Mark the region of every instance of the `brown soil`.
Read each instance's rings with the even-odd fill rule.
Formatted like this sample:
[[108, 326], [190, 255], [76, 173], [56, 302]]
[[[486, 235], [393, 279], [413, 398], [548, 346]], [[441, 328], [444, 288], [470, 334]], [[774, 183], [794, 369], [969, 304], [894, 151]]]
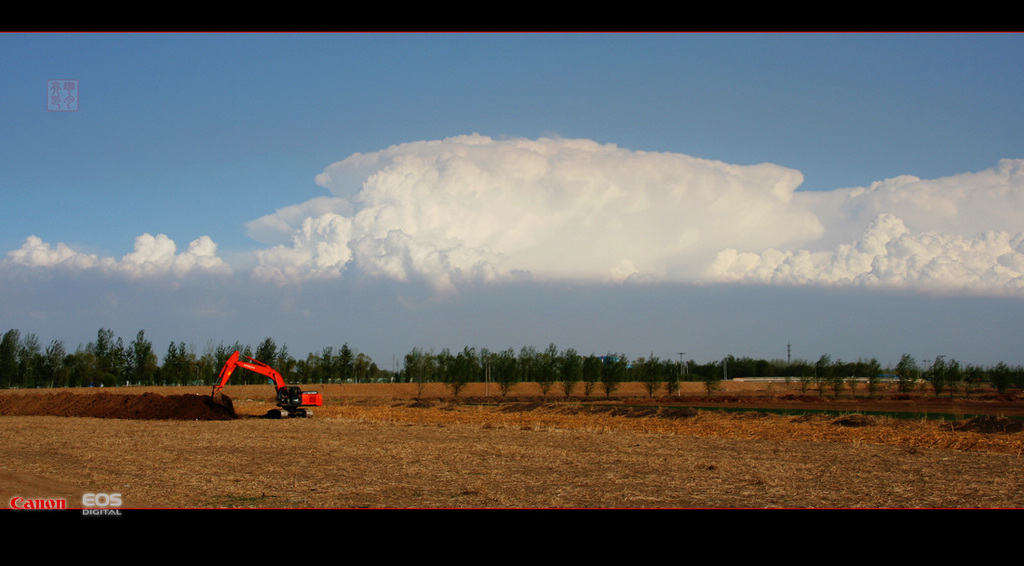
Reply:
[[[462, 508], [471, 507], [754, 508], [773, 507], [1024, 508], [1023, 437], [1018, 399], [985, 394], [933, 401], [929, 395], [832, 398], [729, 384], [731, 389], [706, 397], [696, 388], [683, 396], [647, 398], [639, 385], [627, 385], [610, 398], [543, 398], [526, 383], [505, 399], [477, 383], [456, 400], [437, 383], [421, 390], [406, 384], [317, 386], [326, 400], [313, 419], [268, 420], [259, 418], [274, 404], [273, 389], [264, 385], [230, 387], [235, 418], [209, 416], [208, 388], [0, 391], [0, 503], [15, 497], [65, 498], [70, 508], [81, 508], [83, 492], [121, 493], [125, 508]], [[744, 411], [708, 410], [744, 407]]]
[[47, 416], [155, 420], [225, 420], [237, 418], [231, 398], [224, 396], [221, 404], [214, 403], [211, 396], [190, 394], [180, 395], [164, 395], [148, 392], [140, 394], [89, 393], [77, 393], [62, 391], [43, 394], [12, 394], [0, 395], [0, 415], [13, 416]]

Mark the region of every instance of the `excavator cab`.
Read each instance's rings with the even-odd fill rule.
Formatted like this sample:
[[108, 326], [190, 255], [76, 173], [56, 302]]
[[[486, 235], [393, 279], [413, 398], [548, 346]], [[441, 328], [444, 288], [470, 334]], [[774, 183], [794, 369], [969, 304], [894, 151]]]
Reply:
[[313, 391], [303, 391], [297, 386], [291, 385], [282, 387], [277, 390], [277, 404], [279, 409], [270, 411], [266, 416], [270, 418], [301, 417], [300, 418], [312, 416], [312, 411], [302, 408], [306, 406], [322, 406], [322, 397], [320, 393]]

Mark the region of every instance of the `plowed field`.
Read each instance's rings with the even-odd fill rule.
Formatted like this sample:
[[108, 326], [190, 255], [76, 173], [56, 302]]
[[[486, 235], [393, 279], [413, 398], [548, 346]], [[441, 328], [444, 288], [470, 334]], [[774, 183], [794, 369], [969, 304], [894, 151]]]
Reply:
[[698, 384], [689, 384], [680, 397], [648, 398], [638, 384], [627, 384], [611, 397], [565, 398], [553, 392], [543, 399], [532, 384], [519, 385], [508, 399], [483, 384], [474, 384], [455, 400], [438, 384], [420, 390], [405, 384], [318, 386], [326, 401], [312, 419], [259, 419], [274, 404], [271, 386], [228, 386], [233, 412], [209, 403], [209, 388], [142, 388], [0, 391], [0, 500], [63, 500], [69, 508], [83, 508], [83, 493], [120, 494], [124, 508], [848, 508], [1024, 508], [1024, 436], [1020, 401], [983, 392], [966, 399], [890, 393], [831, 398], [805, 394], [779, 383], [768, 386], [736, 382], [707, 398]]

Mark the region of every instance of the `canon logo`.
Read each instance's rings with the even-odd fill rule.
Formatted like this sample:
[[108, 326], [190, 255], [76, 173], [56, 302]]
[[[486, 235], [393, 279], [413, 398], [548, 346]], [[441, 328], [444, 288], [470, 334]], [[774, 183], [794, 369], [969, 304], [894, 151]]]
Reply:
[[32, 499], [15, 496], [9, 502], [10, 508], [16, 509], [35, 510], [47, 510], [66, 509], [66, 503], [64, 499]]

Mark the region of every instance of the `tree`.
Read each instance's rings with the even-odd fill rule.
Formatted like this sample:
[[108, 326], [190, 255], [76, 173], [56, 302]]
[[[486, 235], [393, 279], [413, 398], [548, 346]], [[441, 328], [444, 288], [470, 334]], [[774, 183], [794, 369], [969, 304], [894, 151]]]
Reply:
[[208, 340], [203, 350], [202, 355], [198, 358], [197, 362], [200, 374], [199, 378], [202, 384], [207, 385], [213, 384], [219, 374], [220, 369], [223, 367], [224, 363], [218, 363], [219, 346], [212, 340]]
[[87, 348], [78, 347], [75, 352], [65, 358], [65, 366], [69, 371], [69, 386], [73, 387], [88, 386], [93, 386], [96, 378], [95, 363], [95, 355]]
[[129, 379], [137, 384], [152, 385], [157, 371], [157, 358], [153, 350], [152, 344], [145, 336], [144, 330], [139, 330], [135, 339], [130, 343], [127, 351]]
[[404, 367], [407, 379], [417, 385], [417, 399], [420, 398], [427, 382], [431, 380], [434, 372], [433, 357], [418, 348], [414, 348], [410, 352], [406, 354], [404, 361]]
[[880, 384], [882, 371], [879, 361], [873, 358], [867, 362], [864, 370], [867, 375], [867, 380], [869, 395], [874, 396]]
[[97, 338], [92, 347], [92, 351], [95, 358], [96, 380], [105, 385], [114, 385], [121, 381], [121, 372], [124, 349], [119, 340], [115, 340], [114, 333], [111, 329], [100, 328], [97, 333]]
[[601, 383], [604, 389], [606, 398], [609, 398], [618, 388], [625, 379], [628, 364], [625, 357], [614, 354], [610, 354], [604, 357], [604, 364], [601, 375]]
[[539, 372], [539, 361], [537, 352], [533, 346], [523, 346], [520, 350], [518, 359], [519, 381], [526, 383], [537, 381], [537, 375]]
[[989, 371], [989, 379], [991, 384], [997, 391], [1001, 395], [1007, 392], [1012, 383], [1012, 377], [1010, 367], [1004, 362], [999, 362], [996, 366]]
[[729, 359], [727, 358], [722, 360], [722, 365], [713, 364], [709, 371], [703, 372], [702, 380], [705, 386], [706, 394], [710, 396], [713, 393], [719, 388], [722, 380], [722, 376], [719, 372], [725, 373], [725, 365]]
[[968, 398], [981, 383], [985, 377], [985, 372], [983, 368], [975, 364], [969, 364], [965, 372], [964, 393]]
[[[212, 367], [219, 373], [220, 369], [224, 367], [229, 357], [236, 351], [242, 352], [241, 350], [235, 347], [226, 347], [223, 343], [219, 343], [214, 349], [212, 355]], [[238, 346], [237, 341], [235, 346]]]
[[44, 379], [48, 381], [50, 387], [63, 387], [67, 386], [68, 371], [65, 365], [65, 359], [67, 355], [65, 348], [62, 342], [58, 340], [52, 340], [45, 350], [43, 368]]
[[856, 372], [852, 372], [847, 375], [846, 380], [846, 384], [850, 391], [850, 395], [855, 397], [857, 388], [859, 383], [859, 377]]
[[372, 370], [374, 365], [370, 357], [362, 353], [358, 353], [355, 358], [353, 365], [356, 383], [365, 383], [370, 381], [373, 373]]
[[661, 373], [661, 367], [658, 359], [652, 352], [649, 358], [638, 360], [635, 366], [639, 374], [638, 379], [643, 385], [649, 396], [653, 398], [655, 394], [661, 387], [664, 381], [664, 377]]
[[542, 397], [546, 398], [550, 390], [559, 379], [559, 356], [557, 346], [552, 342], [545, 351], [540, 355], [536, 380], [541, 390]]
[[24, 387], [36, 387], [41, 377], [43, 358], [37, 335], [30, 333], [24, 337], [18, 349], [18, 357], [19, 379]]
[[563, 353], [561, 357], [560, 372], [561, 377], [560, 380], [563, 392], [566, 398], [571, 396], [577, 383], [582, 379], [583, 371], [583, 359], [574, 348], [568, 348]]
[[665, 376], [666, 391], [669, 396], [673, 396], [678, 395], [680, 386], [682, 379], [683, 364], [672, 362], [669, 359], [662, 362], [663, 366], [662, 371]]
[[930, 380], [935, 396], [940, 396], [949, 384], [948, 367], [943, 355], [937, 355], [928, 372]]
[[593, 354], [592, 354], [583, 359], [583, 372], [582, 376], [584, 385], [584, 394], [588, 397], [592, 394], [597, 384], [602, 381], [603, 359]]
[[918, 380], [919, 376], [919, 369], [916, 361], [913, 356], [907, 354], [903, 354], [898, 363], [895, 370], [897, 374], [901, 391], [906, 393], [911, 391]]
[[115, 383], [123, 383], [129, 371], [129, 355], [128, 350], [121, 337], [117, 337], [114, 345], [112, 361], [112, 373], [116, 379]]
[[309, 352], [304, 360], [296, 360], [295, 372], [300, 382], [305, 383], [317, 383], [318, 375], [316, 370], [317, 366], [317, 357], [315, 353]]
[[815, 378], [817, 387], [820, 395], [822, 395], [825, 387], [830, 381], [832, 373], [832, 362], [831, 357], [827, 354], [823, 354], [815, 364]]
[[[730, 374], [734, 377], [749, 377], [764, 376], [768, 371], [766, 366], [747, 356], [739, 358], [732, 358], [730, 361]], [[759, 368], [763, 373], [759, 374]]]
[[[159, 374], [162, 382], [166, 385], [185, 385], [194, 380], [194, 375], [197, 370], [195, 352], [182, 341], [176, 344], [172, 341], [169, 345]], [[234, 374], [233, 377], [242, 378], [243, 383], [252, 383], [252, 372], [242, 372], [242, 374]]]
[[814, 366], [805, 360], [794, 360], [789, 366], [790, 374], [797, 377], [801, 392], [805, 394], [815, 379], [815, 371]]
[[833, 397], [837, 399], [845, 383], [844, 374], [844, 370], [846, 366], [838, 357], [833, 363], [827, 378], [827, 382], [833, 392]]
[[519, 383], [519, 369], [514, 350], [511, 347], [498, 354], [494, 360], [493, 370], [494, 379], [498, 383], [500, 391], [502, 397], [506, 397], [512, 388]]
[[0, 371], [6, 378], [8, 388], [22, 385], [18, 380], [18, 353], [20, 341], [20, 332], [16, 329], [11, 329], [5, 332], [0, 342]]
[[469, 383], [479, 376], [480, 368], [479, 361], [474, 348], [467, 346], [461, 352], [454, 357], [446, 375], [447, 375], [446, 384], [451, 390], [454, 397], [458, 397]]
[[334, 361], [337, 368], [336, 371], [342, 382], [349, 382], [353, 380], [355, 375], [355, 353], [346, 342], [342, 346], [339, 351], [337, 356]]
[[1017, 365], [1008, 369], [1010, 369], [1011, 376], [1011, 380], [1013, 387], [1020, 388], [1024, 388], [1024, 366], [1020, 365]]
[[267, 363], [275, 368], [282, 376], [286, 382], [292, 382], [294, 378], [292, 374], [295, 368], [296, 362], [295, 358], [291, 356], [288, 350], [287, 344], [283, 344], [278, 350], [275, 360]]
[[255, 358], [259, 361], [268, 365], [275, 364], [278, 356], [278, 349], [276, 343], [273, 338], [267, 337], [257, 346]]
[[455, 358], [451, 353], [449, 348], [444, 348], [438, 354], [433, 355], [434, 371], [435, 380], [446, 384], [450, 378], [450, 374]]
[[180, 358], [177, 344], [171, 341], [163, 358], [160, 373], [160, 377], [164, 385], [175, 384], [181, 379], [182, 367], [183, 364]]
[[329, 346], [323, 348], [318, 360], [316, 372], [320, 383], [334, 383], [337, 378], [333, 357], [333, 347]]
[[947, 363], [947, 372], [950, 394], [951, 398], [952, 397], [956, 389], [962, 385], [964, 379], [964, 375], [959, 361], [952, 359]]

